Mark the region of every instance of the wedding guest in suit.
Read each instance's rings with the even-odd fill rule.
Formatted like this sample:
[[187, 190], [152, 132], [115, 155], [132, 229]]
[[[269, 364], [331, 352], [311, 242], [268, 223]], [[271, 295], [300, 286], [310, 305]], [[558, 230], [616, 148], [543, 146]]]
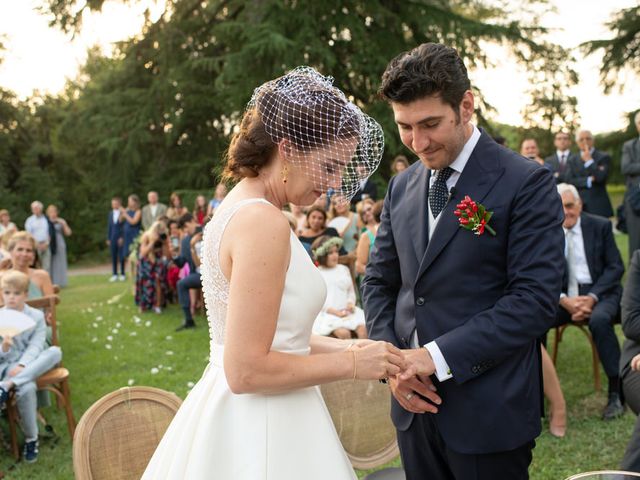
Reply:
[[594, 138], [589, 130], [579, 130], [576, 135], [576, 141], [580, 149], [579, 157], [571, 162], [567, 182], [576, 186], [582, 200], [584, 212], [602, 216], [607, 218], [613, 216], [613, 212], [611, 204], [606, 188], [611, 158], [608, 154], [594, 148]]
[[17, 231], [16, 225], [11, 221], [9, 212], [5, 209], [0, 209], [0, 236], [4, 235], [6, 232], [13, 231]]
[[197, 220], [198, 225], [203, 226], [207, 217], [207, 203], [205, 195], [198, 195], [196, 198], [192, 215]]
[[640, 472], [640, 328], [640, 250], [636, 250], [632, 254], [621, 304], [621, 311], [622, 329], [626, 338], [623, 344], [620, 362], [620, 374], [625, 400], [633, 412], [638, 417], [630, 440], [627, 446], [620, 468], [625, 471]]
[[536, 140], [532, 138], [526, 138], [521, 142], [520, 154], [525, 157], [537, 163], [542, 166], [545, 166], [545, 160], [540, 157], [539, 152], [538, 146]]
[[[122, 205], [120, 197], [113, 197], [111, 201], [111, 210], [108, 215], [107, 221], [108, 225], [106, 242], [110, 249], [112, 264], [112, 275], [109, 280], [111, 282], [125, 280], [125, 256], [123, 251], [124, 239], [124, 220], [121, 214]], [[118, 276], [118, 266], [120, 266], [120, 276]]]
[[182, 215], [188, 213], [188, 209], [183, 205], [180, 195], [176, 192], [173, 192], [170, 197], [169, 207], [166, 212], [166, 216], [171, 220], [177, 221]]
[[563, 226], [565, 233], [567, 274], [564, 281], [557, 316], [557, 325], [572, 322], [587, 321], [603, 366], [609, 380], [608, 401], [602, 416], [604, 420], [609, 420], [623, 414], [623, 407], [621, 402], [618, 369], [620, 358], [620, 348], [613, 326], [613, 322], [618, 313], [622, 290], [620, 282], [625, 269], [613, 236], [611, 223], [606, 219], [583, 212], [581, 199], [576, 188], [568, 184], [561, 184], [557, 186], [562, 200], [565, 216]]
[[402, 155], [398, 155], [393, 159], [392, 166], [392, 175], [396, 175], [401, 172], [407, 169], [410, 165], [408, 160], [406, 156]]
[[[627, 191], [625, 195], [625, 213], [628, 233], [629, 251], [629, 257], [631, 257], [634, 251], [640, 248], [640, 211], [634, 211], [629, 200], [629, 190], [632, 185], [638, 186], [640, 183], [640, 137], [637, 137], [624, 143], [623, 147], [621, 165], [622, 174], [625, 176]], [[640, 134], [640, 110], [635, 114], [634, 121], [638, 133]]]
[[[563, 270], [562, 210], [551, 171], [501, 146], [471, 123], [476, 103], [464, 63], [455, 50], [442, 44], [426, 43], [391, 60], [382, 78], [381, 93], [391, 106], [402, 142], [420, 159], [403, 174], [393, 177], [389, 183], [380, 224], [362, 286], [363, 302], [370, 339], [385, 340], [404, 349], [405, 361], [411, 365], [402, 375], [388, 377], [393, 398], [391, 415], [396, 427], [401, 455], [408, 480], [427, 479], [527, 479], [535, 440], [541, 430], [542, 382], [539, 337], [553, 325]], [[494, 215], [489, 219], [481, 213], [484, 207]]]
[[553, 173], [557, 183], [566, 183], [568, 178], [570, 161], [576, 156], [570, 151], [571, 141], [570, 134], [564, 131], [558, 131], [554, 137], [554, 145], [556, 148], [556, 153], [545, 158], [545, 162], [549, 167]]
[[56, 251], [52, 254], [51, 263], [51, 276], [53, 283], [61, 287], [66, 287], [68, 282], [67, 275], [67, 251], [65, 238], [71, 235], [72, 231], [65, 219], [58, 216], [58, 208], [54, 205], [49, 205], [46, 211], [49, 221], [53, 224], [56, 237]]
[[123, 219], [123, 235], [124, 239], [123, 244], [123, 255], [125, 259], [129, 257], [131, 248], [131, 246], [136, 238], [140, 235], [142, 214], [139, 197], [134, 194], [130, 194], [127, 200], [127, 208], [121, 208], [121, 219]]
[[149, 191], [147, 198], [149, 203], [142, 208], [142, 226], [143, 230], [148, 230], [155, 221], [166, 215], [167, 209], [166, 205], [158, 202], [158, 194], [154, 191]]
[[48, 220], [43, 211], [43, 204], [39, 201], [34, 201], [31, 205], [32, 216], [28, 217], [25, 223], [25, 230], [33, 236], [37, 244], [37, 255], [43, 269], [50, 273], [51, 265], [51, 254], [50, 245], [52, 242]]

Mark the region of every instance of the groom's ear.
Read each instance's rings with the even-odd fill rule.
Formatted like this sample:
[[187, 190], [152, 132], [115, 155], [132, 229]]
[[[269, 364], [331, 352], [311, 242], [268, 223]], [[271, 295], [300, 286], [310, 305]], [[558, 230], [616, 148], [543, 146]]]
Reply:
[[468, 123], [471, 119], [474, 113], [475, 107], [475, 101], [474, 96], [471, 90], [467, 90], [464, 94], [461, 102], [459, 107], [460, 117], [463, 124]]

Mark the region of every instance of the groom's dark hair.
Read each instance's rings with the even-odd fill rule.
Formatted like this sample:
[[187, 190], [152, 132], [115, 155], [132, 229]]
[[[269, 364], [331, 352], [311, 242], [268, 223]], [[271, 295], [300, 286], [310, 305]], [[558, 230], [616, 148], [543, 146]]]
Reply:
[[382, 83], [379, 92], [386, 101], [405, 104], [429, 96], [435, 95], [439, 96], [457, 112], [465, 92], [470, 89], [470, 83], [465, 65], [455, 49], [436, 43], [425, 43], [409, 51], [404, 52], [393, 59], [388, 65], [382, 77]]

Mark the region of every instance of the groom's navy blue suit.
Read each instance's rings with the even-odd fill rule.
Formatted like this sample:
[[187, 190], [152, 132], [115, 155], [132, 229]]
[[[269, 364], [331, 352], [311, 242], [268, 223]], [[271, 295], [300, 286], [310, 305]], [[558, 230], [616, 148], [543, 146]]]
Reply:
[[[362, 288], [368, 330], [371, 338], [388, 341], [401, 348], [410, 348], [412, 335], [416, 328], [420, 346], [435, 340], [454, 377], [439, 383], [433, 375], [442, 403], [437, 414], [426, 414], [448, 449], [463, 454], [486, 454], [512, 450], [531, 442], [540, 433], [542, 393], [540, 355], [537, 339], [554, 324], [564, 268], [563, 211], [555, 180], [548, 170], [495, 143], [485, 132], [481, 136], [457, 182], [452, 197], [443, 210], [431, 239], [428, 235], [428, 206], [429, 171], [420, 161], [392, 179], [385, 199], [381, 222]], [[460, 227], [454, 212], [456, 205], [467, 195], [494, 213], [490, 223], [497, 235], [477, 235]], [[403, 408], [393, 399], [391, 416], [399, 433], [409, 430], [416, 416]]]

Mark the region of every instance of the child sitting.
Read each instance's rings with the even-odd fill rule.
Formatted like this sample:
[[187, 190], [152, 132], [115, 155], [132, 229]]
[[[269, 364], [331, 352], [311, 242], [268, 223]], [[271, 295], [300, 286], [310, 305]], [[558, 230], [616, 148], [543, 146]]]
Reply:
[[339, 251], [342, 245], [342, 239], [338, 237], [322, 236], [313, 242], [311, 248], [327, 287], [327, 294], [324, 306], [314, 322], [313, 333], [319, 335], [332, 335], [338, 338], [345, 339], [352, 338], [353, 334], [362, 339], [367, 338], [364, 313], [361, 309], [355, 306], [356, 299], [354, 283], [348, 268], [338, 263], [339, 257]]
[[0, 408], [8, 400], [10, 389], [15, 388], [18, 408], [25, 440], [23, 455], [25, 462], [32, 463], [37, 460], [38, 450], [37, 402], [36, 391], [36, 379], [59, 363], [62, 356], [60, 348], [55, 346], [45, 348], [46, 332], [46, 324], [43, 312], [26, 305], [29, 280], [28, 276], [21, 272], [13, 270], [4, 274], [0, 280], [0, 289], [4, 302], [4, 307], [0, 310], [0, 314], [5, 310], [15, 310], [25, 314], [35, 321], [35, 325], [15, 335], [3, 335], [0, 347]]

